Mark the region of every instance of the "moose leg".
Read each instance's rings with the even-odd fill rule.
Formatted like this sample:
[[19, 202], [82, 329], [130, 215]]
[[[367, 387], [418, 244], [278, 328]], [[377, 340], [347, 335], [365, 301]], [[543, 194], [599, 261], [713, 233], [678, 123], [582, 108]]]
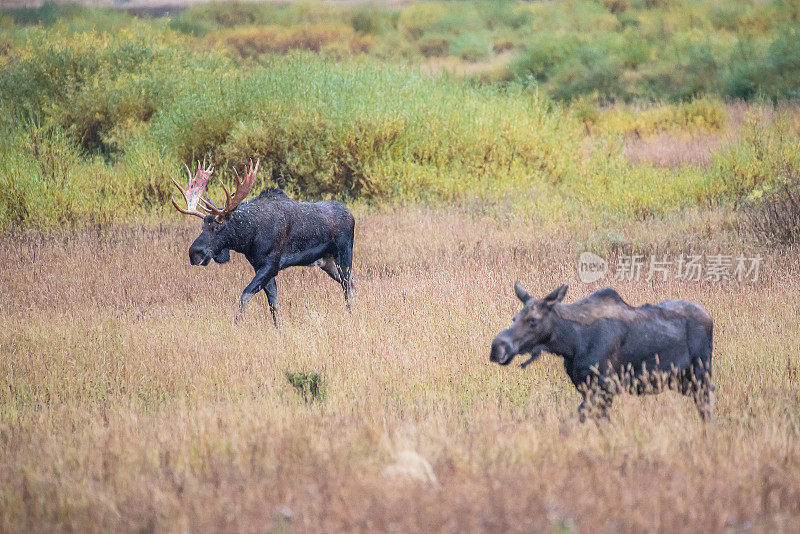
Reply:
[[574, 370], [578, 379], [578, 390], [583, 396], [583, 400], [578, 409], [579, 421], [584, 422], [588, 417], [595, 418], [601, 418], [608, 419], [608, 410], [612, 405], [614, 395], [618, 393], [618, 385], [611, 375], [598, 375], [591, 369], [580, 369]]
[[326, 256], [315, 263], [334, 280], [341, 285], [342, 281], [339, 268], [334, 259], [333, 256]]
[[708, 381], [701, 386], [701, 387], [697, 392], [694, 399], [701, 417], [704, 422], [711, 422], [713, 415], [714, 397], [715, 399], [714, 390], [714, 385]]
[[594, 418], [609, 419], [608, 411], [611, 407], [613, 403], [613, 398], [614, 394], [609, 391], [601, 390], [587, 392], [577, 410], [580, 422], [585, 422], [587, 418]]
[[350, 310], [350, 300], [352, 289], [352, 245], [349, 243], [339, 249], [339, 252], [337, 260], [337, 265], [339, 272], [340, 280], [344, 293], [347, 309]]
[[613, 401], [613, 393], [606, 391], [604, 391], [601, 395], [599, 400], [597, 401], [596, 405], [598, 409], [598, 416], [604, 419], [610, 419], [608, 412], [612, 405]]
[[244, 290], [240, 298], [239, 308], [235, 318], [235, 324], [239, 323], [244, 314], [244, 309], [251, 298], [257, 293], [263, 289], [265, 284], [276, 276], [278, 272], [277, 262], [271, 262], [266, 266], [256, 270], [256, 273], [253, 279]]
[[276, 279], [273, 276], [263, 287], [263, 291], [265, 292], [275, 327], [278, 328], [278, 303]]
[[582, 424], [586, 421], [588, 413], [590, 409], [585, 398], [578, 407], [577, 410], [579, 420]]
[[691, 368], [687, 369], [688, 373], [685, 379], [689, 382], [684, 388], [687, 395], [691, 395], [696, 405], [702, 420], [705, 422], [710, 422], [713, 416], [714, 394], [715, 387], [711, 381], [710, 370], [700, 359], [696, 359]]

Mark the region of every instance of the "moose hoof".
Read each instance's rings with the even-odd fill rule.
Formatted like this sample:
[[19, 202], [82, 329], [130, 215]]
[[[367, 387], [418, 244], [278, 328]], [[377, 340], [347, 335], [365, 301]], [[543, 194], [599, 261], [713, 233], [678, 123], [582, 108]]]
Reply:
[[585, 402], [581, 402], [581, 403], [577, 409], [577, 413], [578, 419], [580, 423], [585, 423], [587, 418], [587, 408]]

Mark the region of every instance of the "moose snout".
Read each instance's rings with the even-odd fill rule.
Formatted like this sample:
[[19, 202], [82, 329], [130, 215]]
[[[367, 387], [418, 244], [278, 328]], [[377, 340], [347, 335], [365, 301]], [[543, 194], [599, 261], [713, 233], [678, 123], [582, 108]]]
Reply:
[[191, 265], [199, 265], [206, 266], [210, 262], [211, 256], [207, 252], [207, 251], [198, 247], [191, 247], [189, 250], [189, 259]]
[[498, 363], [502, 365], [506, 365], [511, 362], [509, 357], [510, 350], [510, 346], [503, 340], [499, 338], [495, 338], [491, 346], [490, 357], [490, 361]]

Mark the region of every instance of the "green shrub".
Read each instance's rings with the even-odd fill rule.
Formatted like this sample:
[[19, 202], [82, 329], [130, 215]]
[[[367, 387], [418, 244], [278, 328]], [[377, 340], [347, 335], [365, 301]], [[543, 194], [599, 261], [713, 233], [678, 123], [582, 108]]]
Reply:
[[754, 190], [748, 197], [742, 205], [745, 216], [741, 229], [751, 234], [767, 246], [784, 245], [792, 245], [800, 242], [800, 182], [795, 175], [781, 180], [774, 184], [765, 191], [761, 189]]
[[573, 103], [570, 110], [572, 112], [576, 119], [583, 123], [588, 131], [590, 126], [596, 124], [600, 118], [600, 111], [596, 101], [594, 99], [587, 97], [578, 97]]
[[759, 116], [750, 116], [744, 128], [744, 134], [739, 141], [715, 154], [712, 160], [712, 170], [714, 178], [720, 185], [720, 195], [736, 201], [745, 198], [755, 190], [771, 189], [782, 177], [800, 175], [800, 149], [794, 136], [789, 134], [790, 126], [782, 115], [778, 117], [775, 124], [765, 125]]
[[[651, 8], [636, 0], [614, 15], [599, 2], [568, 0], [557, 3], [421, 3], [391, 11], [371, 6], [348, 7], [313, 4], [212, 4], [191, 8], [171, 20], [139, 20], [126, 14], [82, 8], [47, 23], [47, 10], [28, 16], [29, 27], [4, 14], [0, 32], [0, 147], [3, 153], [0, 210], [6, 224], [70, 224], [157, 212], [169, 207], [170, 177], [182, 175], [181, 165], [203, 157], [213, 158], [221, 180], [254, 156], [262, 158], [262, 185], [277, 184], [302, 199], [341, 198], [380, 202], [497, 202], [547, 218], [625, 216], [648, 217], [704, 202], [735, 202], [799, 167], [792, 126], [748, 126], [743, 140], [714, 154], [710, 169], [656, 169], [628, 163], [618, 134], [723, 128], [727, 115], [724, 104], [707, 91], [775, 99], [796, 93], [797, 23], [784, 3], [765, 8], [754, 3], [714, 21], [709, 4], [685, 4]], [[466, 61], [487, 61], [488, 69], [465, 81], [458, 76], [438, 76], [413, 66], [423, 55], [455, 55]], [[598, 107], [607, 101], [657, 99], [669, 104]], [[523, 47], [511, 64], [502, 64], [493, 54]], [[782, 22], [774, 22], [764, 13], [780, 14]]]
[[169, 28], [177, 32], [197, 37], [204, 36], [211, 32], [216, 27], [209, 22], [192, 17], [180, 14], [170, 20], [169, 24]]
[[133, 31], [125, 30], [113, 36], [103, 33], [83, 33], [71, 37], [59, 32], [33, 34], [25, 46], [20, 49], [18, 58], [4, 68], [0, 77], [0, 101], [6, 113], [23, 120], [53, 121], [69, 133], [73, 140], [87, 150], [107, 155], [122, 148], [117, 144], [125, 129], [147, 120], [172, 99], [178, 86], [194, 83], [197, 76], [189, 73], [198, 71], [212, 73], [227, 63], [223, 58], [212, 55], [201, 59], [180, 42], [164, 34], [153, 36], [143, 27]]
[[741, 41], [731, 54], [729, 62], [720, 82], [722, 94], [735, 98], [748, 100], [755, 98], [759, 91], [759, 86], [763, 78], [763, 74], [766, 50], [752, 39]]
[[10, 9], [0, 12], [0, 18], [8, 17], [12, 21], [21, 26], [34, 26], [55, 27], [70, 33], [77, 33], [91, 31], [115, 31], [129, 26], [134, 19], [125, 13], [115, 9], [91, 8], [77, 4], [48, 2], [37, 8], [22, 8]]
[[436, 25], [443, 18], [448, 14], [448, 7], [441, 3], [429, 2], [412, 4], [400, 12], [397, 24], [398, 30], [409, 39], [416, 40], [420, 39], [424, 33]]
[[106, 219], [108, 203], [121, 201], [114, 191], [109, 194], [106, 185], [113, 185], [105, 165], [82, 161], [80, 148], [71, 141], [64, 131], [56, 127], [26, 125], [18, 128], [0, 140], [0, 150], [4, 154], [0, 161], [0, 216], [5, 227], [20, 225], [50, 226], [59, 225], [79, 225]]
[[57, 21], [65, 19], [73, 19], [79, 17], [86, 17], [97, 12], [75, 4], [66, 4], [51, 2], [45, 2], [40, 7], [11, 9], [7, 11], [17, 24], [24, 25], [35, 25], [39, 24], [47, 26], [55, 24]]
[[798, 32], [800, 25], [796, 2], [673, 2], [629, 0], [566, 0], [562, 2], [525, 3], [505, 0], [457, 2], [418, 2], [392, 10], [372, 3], [349, 6], [302, 2], [280, 3], [224, 2], [196, 5], [177, 14], [168, 21], [148, 20], [146, 24], [123, 12], [53, 2], [34, 9], [5, 10], [0, 27], [15, 26], [0, 41], [0, 67], [6, 61], [2, 50], [28, 32], [19, 32], [19, 26], [39, 26], [54, 29], [61, 35], [94, 31], [115, 34], [125, 29], [145, 26], [158, 31], [166, 28], [195, 38], [196, 49], [214, 48], [216, 43], [227, 42], [246, 60], [271, 61], [264, 55], [294, 49], [315, 50], [335, 59], [345, 59], [352, 54], [369, 53], [379, 57], [404, 60], [453, 55], [465, 61], [483, 61], [512, 48], [525, 50], [508, 65], [495, 65], [476, 77], [486, 82], [533, 82], [558, 99], [595, 95], [604, 100], [690, 100], [707, 93], [753, 100], [761, 95], [775, 100], [798, 97]]
[[260, 25], [295, 26], [299, 25], [329, 23], [341, 24], [347, 22], [346, 12], [342, 7], [306, 1], [286, 3], [235, 2], [212, 2], [194, 6], [182, 12], [173, 19], [178, 27], [193, 28], [209, 31], [225, 28], [231, 28]]
[[318, 372], [293, 372], [288, 370], [284, 370], [284, 375], [293, 388], [298, 392], [306, 403], [323, 402], [326, 400], [328, 392], [326, 382], [323, 374]]
[[390, 29], [392, 24], [389, 14], [385, 8], [373, 3], [364, 3], [358, 5], [354, 8], [350, 17], [350, 23], [355, 31], [367, 34], [381, 34]]
[[[716, 98], [706, 96], [683, 103], [663, 105], [654, 105], [642, 110], [636, 107], [616, 106], [608, 108], [599, 114], [596, 120], [592, 121], [601, 132], [627, 135], [632, 134], [643, 137], [668, 131], [722, 130], [728, 123], [728, 113], [723, 102]], [[578, 99], [572, 108], [580, 110], [585, 106], [584, 99]]]
[[769, 48], [766, 59], [765, 78], [759, 85], [764, 94], [774, 99], [785, 98], [800, 98], [800, 29], [797, 25], [783, 26]]
[[450, 55], [450, 41], [448, 37], [442, 35], [434, 34], [432, 35], [426, 35], [417, 41], [417, 45], [420, 53], [426, 57], [444, 57]]
[[231, 2], [212, 2], [194, 7], [189, 10], [185, 13], [185, 18], [211, 23], [217, 26], [227, 27], [231, 27], [261, 23], [265, 23], [265, 11], [263, 7], [257, 3], [253, 2], [245, 2], [233, 1]]
[[615, 97], [623, 95], [619, 83], [622, 72], [622, 65], [604, 50], [590, 45], [582, 45], [577, 59], [558, 66], [552, 74], [552, 82], [555, 86], [553, 91], [556, 98], [567, 100], [579, 95], [594, 94], [605, 100], [611, 100]]
[[486, 27], [490, 29], [498, 29], [509, 28], [513, 30], [519, 30], [532, 22], [534, 16], [532, 11], [527, 4], [515, 2], [510, 0], [496, 0], [498, 1], [476, 3], [476, 5], [480, 18], [485, 21]]
[[574, 54], [574, 50], [578, 47], [578, 40], [574, 36], [560, 37], [550, 33], [541, 33], [534, 36], [526, 43], [524, 52], [519, 56], [511, 67], [511, 71], [519, 78], [533, 78], [541, 82], [547, 81], [557, 67], [563, 63]]
[[291, 50], [310, 50], [315, 52], [326, 51], [333, 45], [340, 43], [344, 44], [344, 50], [354, 53], [359, 53], [368, 50], [370, 44], [370, 40], [356, 34], [351, 27], [343, 25], [314, 24], [308, 25], [286, 27], [274, 26], [262, 26], [233, 31], [228, 35], [226, 42], [229, 46], [233, 47], [241, 57], [256, 57], [269, 53], [279, 53], [284, 54]]
[[489, 38], [488, 34], [478, 33], [468, 33], [459, 35], [453, 39], [451, 46], [451, 53], [464, 60], [475, 62], [487, 58], [493, 51], [492, 44]]

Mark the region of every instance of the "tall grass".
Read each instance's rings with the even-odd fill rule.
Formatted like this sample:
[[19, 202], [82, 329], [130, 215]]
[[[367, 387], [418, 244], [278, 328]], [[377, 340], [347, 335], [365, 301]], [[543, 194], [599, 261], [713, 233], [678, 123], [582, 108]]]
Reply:
[[[800, 115], [796, 106], [771, 104], [796, 90], [793, 30], [799, 20], [790, 3], [608, 0], [537, 3], [425, 3], [390, 10], [374, 5], [223, 3], [194, 7], [169, 20], [141, 20], [115, 12], [54, 5], [0, 14], [0, 313], [0, 531], [217, 530], [334, 531], [793, 531], [800, 520], [800, 405], [795, 192], [785, 198], [773, 193], [785, 177], [800, 175]], [[716, 420], [703, 426], [691, 402], [674, 394], [615, 402], [609, 421], [579, 425], [573, 413], [580, 400], [557, 358], [546, 357], [525, 370], [489, 365], [488, 343], [520, 307], [510, 288], [518, 278], [537, 296], [569, 282], [569, 302], [610, 283], [633, 305], [682, 297], [701, 303], [715, 317]], [[211, 157], [218, 169], [210, 194], [249, 158], [262, 158], [262, 185], [279, 185], [299, 199], [344, 198], [358, 217], [354, 270], [358, 292], [350, 314], [334, 284], [317, 269], [291, 269], [278, 277], [283, 327], [279, 331], [255, 298], [241, 327], [231, 327], [237, 295], [253, 274], [240, 255], [224, 266], [189, 268], [185, 250], [198, 231], [196, 219], [175, 216], [169, 201], [183, 165]], [[584, 287], [576, 279], [575, 260], [588, 249], [614, 263], [623, 255], [727, 254], [763, 257], [758, 283], [610, 280]], [[686, 136], [726, 137], [696, 161], [659, 165], [625, 155], [630, 139], [674, 145]], [[752, 246], [739, 234], [734, 206], [761, 198], [772, 217], [760, 233], [780, 231], [786, 246]], [[440, 54], [475, 67], [467, 78], [430, 72]], [[754, 99], [759, 105], [728, 104], [716, 94]]]
[[[200, 227], [193, 217], [176, 225], [135, 225], [88, 232], [27, 233], [0, 237], [4, 261], [0, 277], [0, 446], [0, 531], [190, 530], [403, 531], [741, 531], [793, 532], [800, 518], [800, 356], [796, 249], [743, 249], [734, 232], [713, 216], [608, 226], [603, 224], [539, 225], [530, 217], [472, 217], [452, 212], [397, 208], [377, 212], [358, 211], [354, 274], [358, 289], [351, 313], [346, 312], [340, 289], [319, 269], [289, 269], [277, 277], [283, 327], [274, 329], [262, 295], [253, 300], [240, 327], [232, 324], [238, 294], [253, 272], [238, 254], [226, 266], [189, 267], [185, 252]], [[618, 397], [607, 421], [579, 425], [575, 412], [580, 399], [557, 357], [546, 355], [524, 370], [515, 365], [503, 368], [489, 362], [489, 343], [521, 307], [511, 287], [517, 277], [538, 297], [567, 282], [569, 303], [608, 283], [612, 283], [631, 305], [684, 297], [701, 303], [714, 316], [714, 377], [717, 387], [715, 421], [703, 426], [691, 401], [674, 393], [642, 398]], [[587, 245], [613, 263], [627, 246], [643, 254], [716, 253], [764, 256], [759, 283], [646, 281], [579, 283], [574, 263]]]

